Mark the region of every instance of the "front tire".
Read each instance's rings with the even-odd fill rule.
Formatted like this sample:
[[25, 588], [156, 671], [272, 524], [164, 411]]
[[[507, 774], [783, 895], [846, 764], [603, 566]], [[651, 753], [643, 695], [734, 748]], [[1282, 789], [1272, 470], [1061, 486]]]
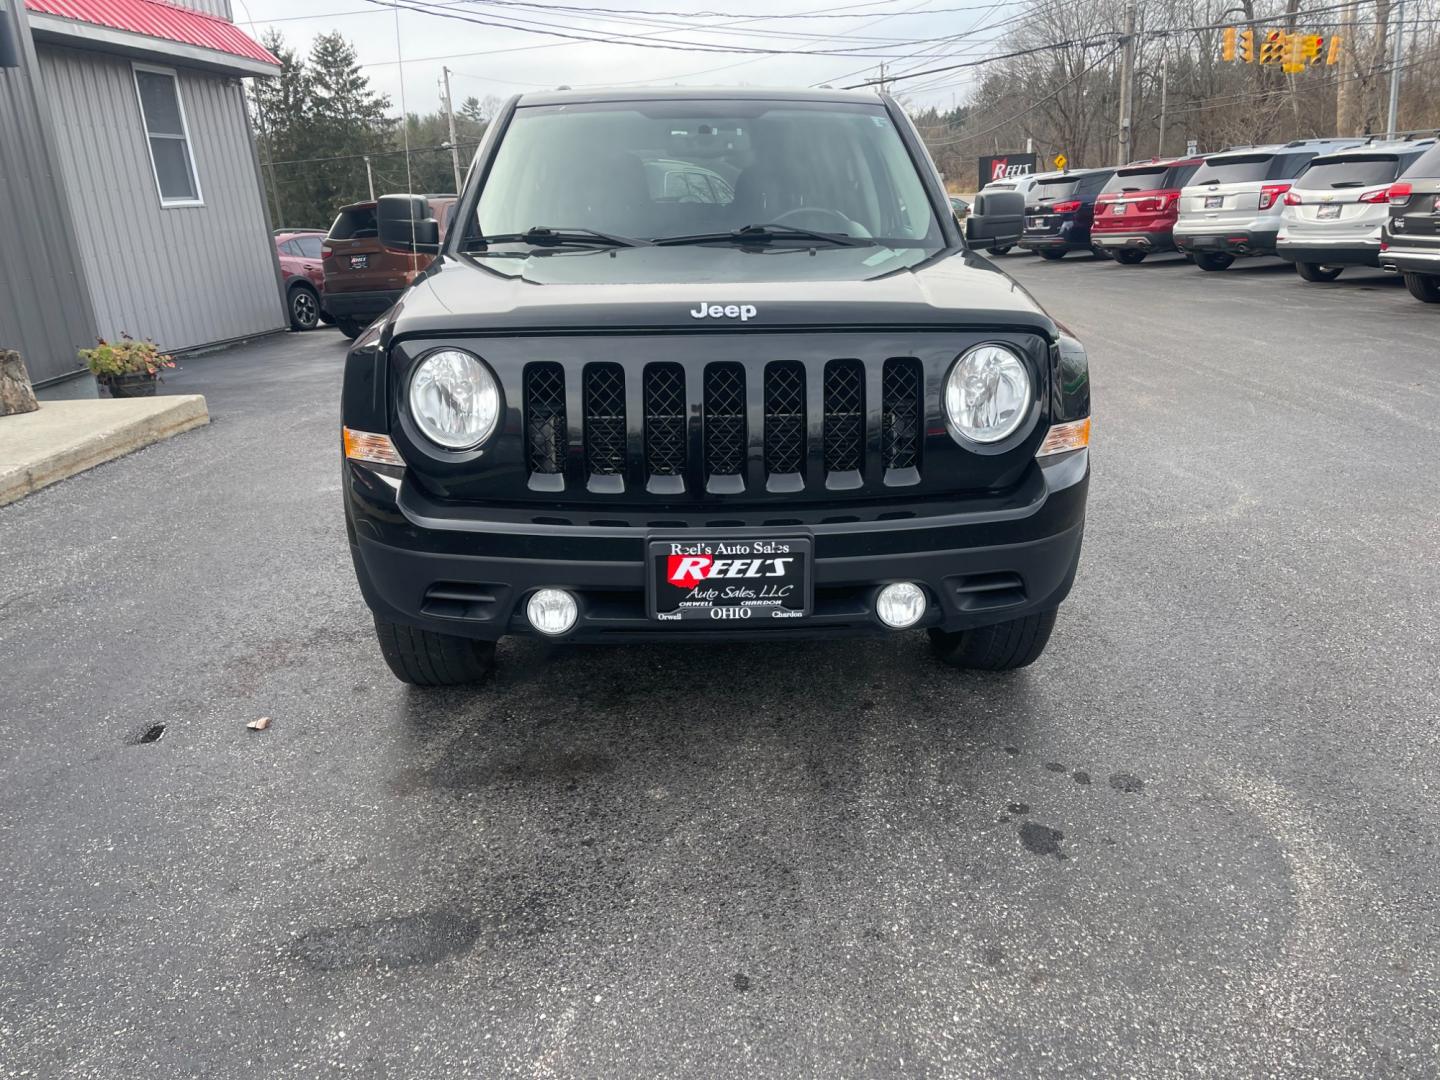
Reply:
[[1028, 666], [1041, 656], [1047, 644], [1056, 621], [1056, 610], [1046, 611], [1000, 623], [957, 632], [947, 632], [931, 629], [929, 634], [934, 652], [941, 661], [961, 669], [996, 671], [1012, 670]]
[[1407, 288], [1414, 297], [1424, 302], [1431, 303], [1440, 303], [1440, 277], [1407, 272], [1403, 276]]
[[1002, 256], [1007, 254], [1011, 250], [1013, 245], [1007, 245], [999, 247], [994, 247], [990, 249], [991, 254]]
[[1114, 259], [1123, 265], [1137, 265], [1145, 259], [1147, 252], [1124, 249], [1114, 251]]
[[292, 330], [299, 332], [312, 330], [319, 324], [321, 316], [318, 294], [311, 287], [300, 285], [291, 289], [289, 296], [289, 316]]
[[337, 317], [334, 323], [344, 336], [352, 340], [358, 337], [364, 330], [368, 324], [352, 318], [342, 317]]
[[1222, 271], [1227, 269], [1235, 262], [1235, 257], [1227, 253], [1196, 253], [1193, 257], [1195, 264], [1205, 271]]
[[1039, 249], [1038, 253], [1045, 259], [1049, 261], [1057, 261], [1064, 258], [1067, 253], [1067, 249], [1063, 248], [1057, 249]]
[[396, 678], [411, 685], [427, 687], [462, 685], [481, 681], [492, 671], [494, 662], [495, 644], [388, 622], [376, 616], [375, 623], [377, 639], [384, 659]]
[[1311, 282], [1328, 282], [1333, 281], [1339, 277], [1343, 271], [1344, 267], [1326, 266], [1321, 264], [1301, 262], [1295, 262], [1297, 272], [1302, 279]]

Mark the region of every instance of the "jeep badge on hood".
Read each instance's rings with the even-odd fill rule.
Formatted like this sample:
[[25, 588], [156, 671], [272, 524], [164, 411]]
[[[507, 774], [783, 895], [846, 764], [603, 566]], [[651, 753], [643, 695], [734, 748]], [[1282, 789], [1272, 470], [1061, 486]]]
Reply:
[[757, 308], [753, 305], [728, 305], [708, 304], [701, 302], [697, 308], [690, 311], [691, 316], [696, 319], [709, 318], [739, 318], [742, 322], [747, 321], [757, 315]]

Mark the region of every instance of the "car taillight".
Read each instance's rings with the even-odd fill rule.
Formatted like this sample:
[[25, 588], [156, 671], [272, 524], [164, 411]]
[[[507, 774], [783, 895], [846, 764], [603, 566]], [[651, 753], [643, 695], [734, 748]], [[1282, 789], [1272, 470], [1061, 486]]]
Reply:
[[1072, 200], [1054, 204], [1051, 208], [1052, 212], [1061, 214], [1077, 212], [1082, 205], [1080, 200]]
[[1283, 200], [1284, 205], [1289, 206], [1297, 206], [1302, 205], [1303, 200], [1299, 194], [1293, 191], [1287, 191]]
[[[1259, 210], [1266, 210], [1274, 206], [1279, 197], [1289, 192], [1291, 185], [1287, 183], [1283, 184], [1266, 185], [1262, 187], [1260, 195]], [[1288, 194], [1286, 200], [1288, 204]]]
[[321, 255], [322, 259], [328, 259], [332, 257], [333, 253], [333, 249], [328, 246], [322, 246], [321, 251]]
[[1388, 194], [1389, 188], [1382, 188], [1360, 194], [1357, 202], [1371, 204], [1386, 204], [1388, 201]]
[[1403, 206], [1408, 203], [1413, 191], [1412, 185], [1408, 182], [1397, 182], [1389, 187], [1386, 192], [1388, 203]]

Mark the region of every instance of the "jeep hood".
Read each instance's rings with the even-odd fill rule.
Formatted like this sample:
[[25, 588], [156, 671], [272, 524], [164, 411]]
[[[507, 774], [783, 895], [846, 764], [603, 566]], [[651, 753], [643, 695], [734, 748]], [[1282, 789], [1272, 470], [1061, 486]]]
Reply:
[[[386, 326], [393, 337], [575, 330], [763, 331], [777, 328], [972, 327], [1033, 331], [1054, 340], [1058, 327], [1027, 291], [984, 258], [962, 249], [931, 251], [877, 247], [805, 248], [798, 247], [743, 248], [712, 246], [650, 247], [440, 257], [390, 311]], [[692, 314], [716, 306], [755, 309], [747, 319]]]

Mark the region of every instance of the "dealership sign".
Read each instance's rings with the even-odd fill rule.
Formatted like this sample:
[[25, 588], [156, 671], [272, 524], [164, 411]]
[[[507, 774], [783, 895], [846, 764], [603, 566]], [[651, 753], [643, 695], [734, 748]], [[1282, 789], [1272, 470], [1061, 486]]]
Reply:
[[978, 176], [982, 187], [992, 182], [1035, 173], [1037, 166], [1037, 156], [1032, 153], [1012, 153], [1000, 155], [983, 156], [979, 158]]

